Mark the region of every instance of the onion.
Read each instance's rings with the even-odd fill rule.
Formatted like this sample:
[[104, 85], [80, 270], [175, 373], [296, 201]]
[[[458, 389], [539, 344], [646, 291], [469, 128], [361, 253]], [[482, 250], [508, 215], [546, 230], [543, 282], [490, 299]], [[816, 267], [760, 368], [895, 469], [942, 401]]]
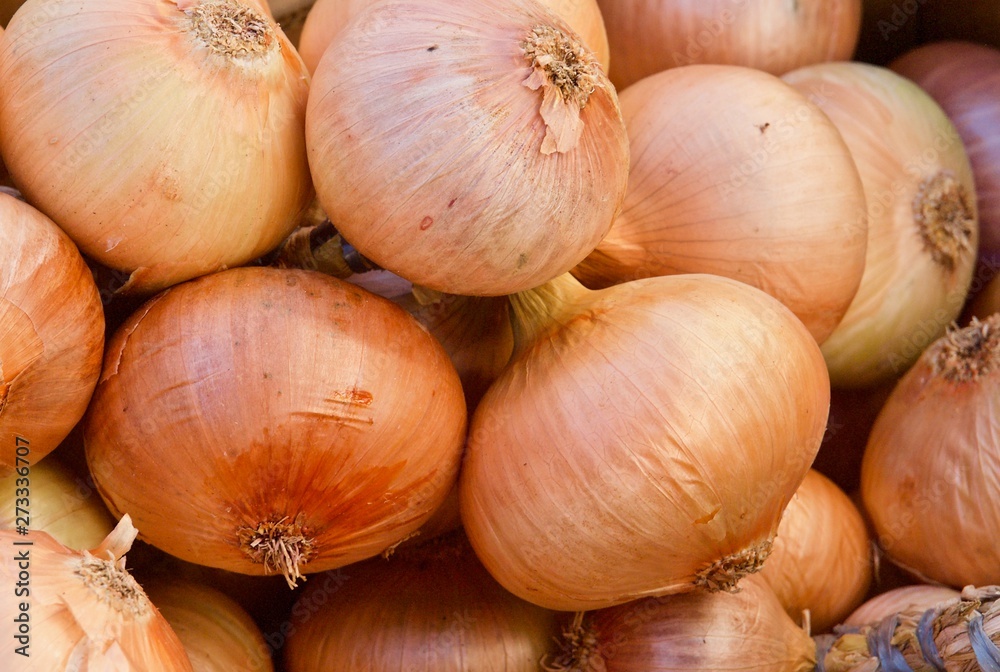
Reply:
[[808, 611], [808, 622], [813, 632], [824, 632], [841, 621], [863, 601], [873, 578], [872, 550], [865, 521], [850, 499], [832, 481], [811, 469], [784, 512], [771, 555], [760, 573], [775, 592], [789, 616], [796, 620], [805, 618], [804, 612]]
[[862, 283], [844, 318], [822, 347], [834, 387], [870, 387], [897, 379], [913, 364], [927, 345], [940, 336], [960, 312], [969, 288], [975, 264], [978, 234], [974, 184], [969, 162], [956, 130], [939, 106], [916, 85], [887, 69], [859, 63], [830, 63], [807, 67], [785, 75], [784, 79], [817, 102], [839, 129], [857, 164], [868, 203], [868, 248]]
[[951, 333], [933, 343], [898, 384], [880, 414], [869, 439], [862, 467], [862, 496], [882, 547], [893, 561], [925, 578], [956, 587], [1000, 583], [1000, 552], [993, 531], [1000, 522], [1000, 436], [997, 426], [1000, 410], [1000, 314]]
[[[20, 491], [29, 494], [30, 529], [48, 533], [59, 543], [75, 550], [83, 550], [96, 547], [113, 530], [115, 523], [90, 482], [73, 474], [50, 455], [46, 460], [30, 466], [28, 485]], [[18, 495], [17, 481], [20, 477], [15, 473], [0, 481], [0, 494], [6, 502], [15, 502]], [[13, 530], [19, 525], [15, 505], [0, 509], [0, 529]]]
[[975, 180], [980, 227], [980, 256], [1000, 263], [1000, 131], [1000, 50], [969, 43], [949, 42], [926, 45], [908, 53], [890, 65], [894, 71], [912, 80], [931, 95], [947, 114], [956, 127], [970, 160]]
[[29, 669], [50, 672], [73, 672], [80, 670], [135, 672], [192, 672], [192, 667], [178, 638], [125, 568], [124, 553], [128, 551], [137, 533], [126, 515], [102, 544], [91, 551], [77, 551], [64, 547], [46, 533], [33, 531], [23, 537], [11, 530], [0, 530], [0, 542], [7, 551], [0, 558], [0, 575], [8, 588], [0, 593], [0, 617], [15, 634], [0, 638], [0, 662], [5, 670]]
[[[57, 447], [83, 415], [99, 377], [104, 340], [104, 323], [100, 297], [89, 270], [77, 249], [52, 221], [24, 202], [0, 192], [0, 443], [0, 476], [8, 476], [16, 467], [19, 477], [30, 481], [30, 467]], [[17, 487], [31, 487], [22, 481]]]
[[371, 672], [462, 672], [469, 670], [488, 672], [537, 672], [539, 661], [551, 648], [558, 629], [556, 614], [518, 599], [499, 586], [481, 566], [462, 535], [454, 535], [395, 554], [389, 561], [377, 560], [356, 565], [335, 574], [316, 577], [293, 608], [292, 630], [285, 658], [287, 672], [324, 672], [335, 669], [367, 670]]
[[161, 581], [147, 588], [147, 593], [182, 643], [195, 672], [232, 672], [236, 670], [248, 672], [273, 672], [273, 667], [269, 650], [259, 629], [250, 616], [233, 600], [214, 588], [188, 581]]
[[647, 78], [622, 92], [620, 102], [629, 135], [632, 160], [625, 203], [608, 236], [574, 272], [587, 286], [600, 287], [641, 277], [682, 273], [710, 273], [730, 277], [760, 288], [784, 303], [802, 320], [819, 343], [839, 324], [862, 280], [867, 240], [864, 190], [848, 149], [831, 121], [803, 95], [772, 75], [742, 67], [700, 65], [674, 69]]
[[704, 589], [734, 589], [741, 576], [758, 570], [769, 552], [781, 514], [807, 472], [822, 438], [829, 402], [829, 383], [818, 345], [798, 319], [775, 299], [751, 287], [722, 277], [689, 275], [642, 279], [591, 293], [569, 276], [515, 298], [517, 357], [487, 392], [474, 415], [460, 482], [460, 505], [464, 526], [481, 560], [502, 585], [524, 599], [552, 609], [573, 611], [610, 606], [645, 596]]
[[293, 228], [312, 196], [303, 132], [308, 75], [294, 49], [255, 0], [108, 0], [96, 4], [87, 0], [29, 0], [11, 22], [0, 47], [0, 127], [0, 149], [15, 182], [30, 201], [60, 225], [87, 255], [114, 269], [132, 273], [124, 290], [146, 294], [186, 279], [251, 261], [278, 244]]
[[742, 590], [734, 594], [693, 594], [647, 599], [595, 612], [577, 623], [565, 634], [563, 654], [545, 662], [543, 669], [553, 672], [653, 672], [752, 670], [756, 672], [813, 672], [815, 664], [815, 647], [807, 632], [797, 627], [787, 615], [766, 583], [754, 577], [748, 577], [741, 585]]
[[309, 159], [320, 200], [336, 228], [364, 255], [382, 267], [426, 288], [462, 295], [502, 295], [538, 286], [581, 262], [607, 232], [623, 200], [628, 169], [628, 143], [614, 90], [590, 52], [582, 46], [563, 21], [533, 0], [392, 0], [371, 7], [337, 35], [316, 70], [306, 118]]
[[861, 22], [861, 0], [801, 0], [794, 2], [779, 0], [760, 0], [753, 2], [726, 0], [598, 0], [606, 26], [611, 50], [612, 80], [620, 90], [643, 78], [666, 69], [693, 64], [728, 64], [745, 66], [778, 74], [813, 63], [850, 59], [858, 39]]
[[324, 571], [376, 555], [414, 532], [442, 502], [455, 481], [465, 436], [466, 412], [459, 380], [442, 347], [411, 317], [389, 301], [322, 274], [307, 271], [249, 268], [235, 269], [186, 283], [152, 299], [114, 335], [84, 428], [87, 459], [98, 487], [113, 513], [128, 512], [143, 525], [144, 540], [184, 560], [246, 574], [282, 573], [293, 586], [302, 573]]
[[897, 588], [873, 597], [860, 606], [843, 621], [846, 626], [860, 626], [878, 622], [897, 613], [911, 611], [922, 611], [959, 597], [959, 592], [947, 587], [931, 585], [911, 585]]
[[[323, 54], [338, 32], [344, 28], [352, 18], [378, 0], [317, 0], [310, 10], [303, 28], [299, 51], [309, 71], [313, 74]], [[609, 66], [608, 41], [602, 17], [596, 0], [540, 0], [540, 2], [562, 17], [592, 51], [606, 72]]]

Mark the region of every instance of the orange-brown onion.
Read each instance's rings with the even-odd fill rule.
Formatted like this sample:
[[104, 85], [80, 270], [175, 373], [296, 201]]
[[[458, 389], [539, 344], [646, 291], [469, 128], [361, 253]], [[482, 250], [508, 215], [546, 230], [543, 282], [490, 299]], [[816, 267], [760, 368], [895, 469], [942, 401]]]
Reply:
[[[373, 4], [378, 0], [317, 0], [310, 10], [303, 27], [299, 47], [299, 52], [309, 71], [314, 73], [323, 53], [338, 32], [346, 26], [353, 17], [363, 9]], [[563, 18], [581, 37], [584, 43], [592, 50], [606, 72], [609, 64], [609, 50], [607, 36], [597, 0], [540, 0], [542, 4], [550, 8]]]
[[694, 590], [732, 589], [743, 575], [756, 571], [769, 552], [782, 512], [807, 472], [822, 439], [829, 403], [829, 380], [816, 341], [788, 309], [760, 290], [722, 277], [703, 275], [656, 277], [589, 292], [569, 276], [514, 298], [520, 353], [483, 398], [474, 415], [460, 482], [460, 506], [464, 526], [483, 564], [508, 590], [543, 607], [571, 611], [607, 607], [641, 597]]
[[306, 117], [307, 146], [318, 197], [334, 225], [365, 257], [411, 281], [434, 290], [463, 295], [501, 295], [535, 287], [572, 268], [591, 252], [608, 230], [624, 196], [628, 170], [628, 142], [614, 89], [589, 50], [582, 46], [563, 20], [533, 0], [389, 0], [366, 9], [336, 36], [316, 70]]
[[840, 622], [864, 600], [873, 578], [873, 559], [871, 543], [865, 521], [849, 497], [831, 481], [817, 471], [810, 470], [786, 509], [779, 526], [772, 552], [761, 571], [761, 576], [767, 581], [792, 619], [805, 625], [804, 612], [808, 610], [810, 629], [813, 633], [825, 632]]
[[698, 671], [813, 672], [815, 665], [815, 645], [807, 632], [795, 625], [765, 582], [756, 577], [747, 577], [737, 593], [693, 594], [645, 599], [588, 614], [575, 630], [569, 630], [564, 653], [547, 661], [544, 669], [554, 672], [663, 672]]
[[314, 578], [292, 610], [291, 633], [285, 653], [286, 672], [324, 672], [335, 669], [365, 670], [369, 672], [465, 672], [538, 672], [540, 659], [554, 648], [559, 629], [557, 614], [516, 598], [497, 584], [481, 565], [460, 532], [416, 547], [398, 551], [387, 560], [375, 559]]
[[12, 177], [29, 201], [58, 223], [87, 255], [112, 268], [132, 274], [124, 290], [147, 294], [183, 280], [251, 261], [278, 244], [292, 229], [313, 195], [305, 149], [304, 122], [309, 76], [295, 50], [256, 0], [29, 0], [17, 13], [0, 42], [0, 128], [0, 149]]
[[0, 446], [0, 476], [8, 475], [17, 467], [27, 470], [58, 446], [84, 414], [100, 373], [105, 331], [101, 301], [91, 273], [75, 245], [52, 221], [29, 205], [8, 194], [0, 192]]
[[955, 587], [1000, 583], [1000, 552], [994, 532], [1000, 521], [1000, 335], [1000, 315], [952, 332], [933, 343], [900, 381], [876, 420], [863, 460], [861, 489], [864, 505], [874, 525], [880, 545], [894, 562], [927, 579]]
[[753, 2], [726, 0], [598, 0], [609, 37], [612, 80], [620, 90], [643, 78], [666, 69], [695, 64], [721, 64], [740, 65], [778, 74], [812, 63], [850, 59], [857, 43], [861, 22], [861, 0], [802, 0], [792, 3], [781, 0], [758, 0]]
[[247, 574], [283, 573], [292, 583], [302, 573], [327, 570], [375, 555], [413, 533], [440, 505], [455, 481], [465, 436], [466, 412], [460, 382], [444, 350], [414, 319], [392, 303], [349, 284], [315, 272], [261, 268], [233, 269], [180, 285], [149, 301], [117, 332], [108, 347], [105, 368], [85, 421], [84, 436], [88, 462], [100, 492], [114, 513], [129, 512], [143, 527], [143, 539], [169, 553], [191, 562]]
[[630, 141], [631, 167], [624, 205], [609, 234], [573, 272], [587, 285], [595, 288], [652, 275], [707, 273], [727, 276], [762, 289], [787, 305], [805, 324], [819, 343], [839, 324], [859, 286], [864, 269], [867, 232], [864, 191], [850, 152], [831, 121], [803, 95], [773, 75], [738, 66], [694, 65], [652, 75], [620, 92], [620, 103]]
[[882, 593], [868, 600], [851, 613], [843, 622], [845, 626], [860, 626], [877, 623], [894, 614], [926, 610], [944, 602], [952, 601], [960, 597], [960, 592], [947, 587], [934, 585], [907, 585]]
[[957, 131], [939, 106], [915, 84], [885, 68], [859, 63], [824, 63], [785, 74], [784, 79], [810, 97], [833, 120], [850, 149], [861, 176], [868, 207], [868, 245], [862, 283], [843, 320], [822, 346], [834, 387], [871, 387], [898, 379], [960, 313], [972, 279], [978, 241], [976, 193], [969, 161]]

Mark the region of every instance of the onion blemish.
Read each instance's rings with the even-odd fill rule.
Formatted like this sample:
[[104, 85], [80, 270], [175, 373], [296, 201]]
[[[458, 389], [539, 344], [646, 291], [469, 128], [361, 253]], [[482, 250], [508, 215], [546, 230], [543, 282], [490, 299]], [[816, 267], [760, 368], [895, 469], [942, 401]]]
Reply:
[[711, 564], [696, 575], [695, 585], [710, 592], [716, 592], [723, 591], [731, 593], [739, 591], [738, 583], [744, 577], [759, 571], [772, 550], [772, 541], [768, 540], [755, 546], [727, 556]]
[[962, 383], [973, 382], [995, 370], [1000, 362], [1000, 314], [995, 314], [983, 321], [974, 318], [969, 326], [961, 329], [954, 329], [932, 346], [929, 353], [936, 374], [953, 383]]
[[259, 523], [256, 527], [244, 527], [238, 530], [238, 537], [241, 550], [254, 562], [263, 565], [266, 573], [278, 572], [283, 575], [290, 588], [295, 588], [299, 580], [305, 580], [300, 567], [308, 563], [314, 552], [314, 540], [303, 527], [301, 514], [291, 523], [287, 516], [276, 521]]
[[914, 217], [925, 248], [931, 255], [935, 262], [950, 272], [955, 270], [963, 257], [973, 253], [971, 242], [975, 224], [975, 217], [967, 191], [949, 171], [942, 171], [923, 181], [913, 203]]
[[235, 60], [265, 56], [271, 52], [280, 49], [277, 35], [267, 18], [259, 12], [234, 0], [222, 0], [215, 2], [208, 2], [200, 4], [187, 11], [192, 32], [212, 51]]

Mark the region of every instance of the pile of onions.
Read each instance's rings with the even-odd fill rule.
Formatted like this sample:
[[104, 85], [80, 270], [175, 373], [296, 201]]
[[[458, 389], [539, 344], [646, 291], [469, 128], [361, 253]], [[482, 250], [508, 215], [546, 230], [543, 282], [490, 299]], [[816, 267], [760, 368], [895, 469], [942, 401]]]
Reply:
[[832, 481], [811, 469], [784, 512], [771, 555], [761, 571], [761, 576], [767, 581], [790, 616], [797, 621], [806, 618], [804, 614], [807, 610], [811, 632], [823, 632], [840, 622], [862, 602], [871, 584], [873, 575], [872, 549], [865, 521], [851, 500]]
[[989, 260], [995, 273], [1000, 262], [1000, 131], [1000, 51], [981, 45], [958, 42], [949, 42], [925, 45], [908, 53], [891, 64], [893, 71], [914, 81], [934, 98], [954, 124], [969, 157], [975, 179], [980, 227], [980, 256]]
[[861, 489], [865, 507], [875, 528], [880, 545], [894, 562], [926, 578], [956, 587], [1000, 583], [1000, 551], [994, 533], [1000, 523], [1000, 431], [996, 431], [1000, 408], [1000, 314], [951, 332], [928, 348], [914, 367], [900, 380], [879, 416], [870, 436], [863, 463]]
[[194, 582], [161, 580], [147, 587], [147, 594], [181, 641], [191, 663], [194, 672], [273, 672], [273, 666], [269, 648], [253, 619], [233, 600], [214, 588]]
[[594, 57], [560, 17], [533, 0], [388, 0], [367, 9], [336, 36], [316, 70], [305, 120], [309, 159], [320, 202], [337, 229], [367, 258], [418, 285], [458, 295], [501, 295], [535, 287], [567, 271], [589, 254], [610, 228], [624, 196], [628, 167], [628, 141], [614, 89]]
[[54, 223], [29, 205], [8, 194], [0, 192], [0, 446], [0, 475], [8, 475], [16, 468], [26, 469], [58, 446], [84, 414], [100, 372], [105, 330], [101, 301], [90, 270], [69, 238]]
[[[7, 589], [0, 592], [0, 619], [16, 632], [0, 639], [0, 662], [5, 670], [27, 669], [55, 672], [85, 670], [112, 670], [124, 672], [194, 672], [181, 642], [125, 568], [125, 554], [135, 539], [137, 532], [126, 515], [101, 545], [89, 551], [75, 551], [60, 544], [44, 532], [31, 532], [24, 537], [10, 530], [0, 530], [0, 542], [6, 551], [0, 559], [0, 574]], [[20, 581], [28, 583], [23, 593], [16, 593], [15, 585]]]
[[[317, 0], [310, 10], [302, 30], [299, 47], [300, 54], [309, 71], [313, 74], [323, 54], [336, 35], [341, 30], [359, 13], [378, 0]], [[607, 73], [609, 64], [609, 50], [608, 41], [601, 13], [596, 0], [540, 0], [541, 4], [547, 6], [564, 19], [569, 26], [579, 35], [586, 46], [593, 51], [595, 56]]]
[[693, 594], [647, 599], [595, 612], [578, 621], [565, 633], [563, 654], [554, 656], [543, 663], [543, 668], [549, 672], [696, 672], [752, 669], [757, 672], [812, 672], [815, 668], [815, 647], [807, 632], [795, 625], [764, 581], [749, 576], [736, 594]]
[[620, 104], [628, 131], [632, 161], [624, 206], [610, 233], [573, 273], [590, 287], [601, 287], [641, 277], [682, 273], [710, 273], [730, 277], [762, 289], [784, 303], [802, 320], [819, 343], [839, 324], [858, 288], [864, 271], [867, 228], [863, 187], [848, 148], [830, 120], [803, 95], [771, 74], [736, 66], [697, 65], [669, 70], [642, 80], [621, 93]]
[[312, 197], [303, 129], [309, 76], [295, 50], [257, 2], [250, 0], [110, 0], [97, 4], [83, 0], [29, 0], [12, 21], [0, 45], [0, 128], [0, 147], [10, 173], [27, 199], [61, 226], [86, 254], [112, 268], [132, 274], [124, 290], [146, 294], [186, 279], [253, 260], [276, 245], [290, 232]]
[[499, 586], [481, 566], [461, 533], [398, 552], [387, 561], [379, 559], [353, 566], [337, 573], [315, 577], [293, 608], [292, 631], [285, 656], [286, 672], [324, 672], [335, 669], [368, 670], [372, 672], [456, 672], [475, 671], [537, 672], [540, 660], [554, 648], [553, 641], [560, 632], [556, 614], [516, 598]]
[[[45, 460], [30, 467], [27, 487], [19, 488], [17, 480], [22, 478], [15, 472], [0, 482], [0, 496], [5, 501], [13, 503], [17, 498], [19, 489], [21, 495], [29, 494], [30, 529], [45, 532], [62, 544], [77, 551], [96, 547], [114, 528], [115, 522], [95, 490], [83, 479], [75, 475], [56, 460], [52, 455]], [[0, 509], [0, 529], [15, 529], [18, 525], [15, 505]]]
[[502, 585], [522, 598], [552, 609], [574, 611], [611, 606], [641, 597], [701, 589], [732, 590], [743, 576], [758, 570], [770, 551], [782, 512], [807, 472], [822, 439], [829, 402], [829, 381], [817, 343], [797, 318], [775, 299], [745, 284], [717, 276], [685, 275], [649, 278], [590, 292], [568, 275], [514, 298], [516, 358], [487, 392], [474, 415], [460, 482], [460, 505], [464, 526], [481, 560]]
[[622, 89], [643, 78], [666, 69], [693, 64], [723, 64], [740, 65], [778, 74], [813, 63], [851, 59], [858, 39], [861, 22], [861, 0], [759, 0], [752, 2], [725, 0], [598, 0], [607, 29], [612, 64], [611, 77], [616, 86]]
[[836, 125], [850, 149], [862, 179], [868, 207], [868, 247], [862, 283], [842, 322], [822, 346], [833, 384], [839, 387], [868, 387], [899, 378], [960, 313], [969, 288], [975, 264], [978, 236], [975, 189], [970, 164], [955, 128], [938, 105], [915, 84], [885, 68], [858, 63], [827, 63], [804, 68], [785, 75], [784, 79], [814, 100]]
[[860, 606], [843, 621], [845, 626], [860, 626], [878, 622], [897, 613], [909, 611], [923, 611], [944, 602], [958, 598], [961, 593], [948, 587], [922, 584], [903, 586], [878, 595], [870, 599]]
[[455, 482], [465, 437], [466, 411], [460, 381], [444, 350], [411, 316], [394, 304], [344, 282], [315, 272], [262, 268], [233, 269], [179, 285], [152, 299], [118, 330], [108, 346], [105, 367], [85, 421], [84, 436], [88, 464], [99, 489], [113, 513], [129, 512], [142, 526], [144, 540], [184, 560], [246, 574], [282, 573], [292, 584], [304, 573], [323, 571], [376, 555], [416, 531], [443, 501]]

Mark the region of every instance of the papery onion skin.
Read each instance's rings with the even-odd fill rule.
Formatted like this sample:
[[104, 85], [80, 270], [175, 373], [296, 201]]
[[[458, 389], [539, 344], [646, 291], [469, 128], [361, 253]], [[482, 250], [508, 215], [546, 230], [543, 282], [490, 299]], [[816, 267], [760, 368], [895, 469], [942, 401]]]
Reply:
[[[442, 292], [467, 295], [503, 295], [537, 286], [577, 265], [608, 231], [623, 199], [628, 170], [628, 143], [614, 89], [588, 50], [580, 45], [564, 21], [533, 0], [402, 0], [377, 3], [340, 32], [317, 67], [307, 109], [306, 132], [310, 164], [319, 199], [339, 232], [366, 257], [412, 282]], [[553, 86], [546, 70], [566, 68], [566, 86]], [[562, 55], [548, 62], [549, 48]]]
[[575, 296], [490, 388], [474, 414], [460, 484], [462, 522], [480, 559], [503, 586], [525, 599], [556, 610], [578, 611], [610, 606], [645, 596], [704, 589], [732, 589], [741, 576], [757, 570], [766, 557], [783, 510], [807, 472], [822, 439], [829, 403], [829, 380], [816, 342], [789, 310], [761, 291], [723, 277], [690, 275], [649, 278]]
[[810, 633], [822, 633], [839, 623], [864, 600], [873, 578], [873, 559], [871, 543], [865, 521], [849, 497], [831, 481], [817, 471], [811, 470], [784, 511], [772, 552], [761, 571], [761, 576], [767, 581], [792, 619], [803, 624], [804, 612], [809, 611]]
[[620, 104], [629, 134], [632, 162], [623, 210], [598, 248], [572, 272], [586, 284], [594, 288], [652, 275], [711, 273], [732, 278], [760, 288], [791, 308], [821, 344], [843, 318], [862, 280], [867, 242], [867, 220], [863, 187], [849, 150], [832, 122], [806, 97], [773, 75], [737, 66], [697, 65], [669, 70], [646, 78], [621, 92]]
[[496, 583], [480, 564], [460, 533], [413, 548], [400, 550], [387, 560], [377, 559], [314, 578], [293, 609], [292, 632], [285, 653], [286, 672], [324, 672], [334, 669], [362, 669], [372, 672], [466, 672], [537, 672], [540, 659], [553, 648], [559, 629], [556, 614], [516, 598]]
[[620, 90], [641, 79], [666, 69], [695, 64], [725, 64], [746, 66], [778, 75], [813, 62], [850, 60], [857, 43], [861, 22], [861, 0], [802, 0], [792, 3], [781, 0], [760, 0], [753, 2], [734, 2], [728, 0], [598, 0], [607, 29], [611, 51], [611, 79]]
[[1000, 418], [1000, 338], [1000, 314], [956, 331], [936, 341], [897, 385], [880, 414], [870, 436], [863, 461], [861, 490], [866, 510], [872, 520], [880, 545], [895, 563], [928, 580], [955, 586], [1000, 584], [1000, 555], [994, 531], [1000, 522], [1000, 431], [997, 426]]
[[960, 313], [969, 289], [975, 264], [979, 228], [972, 171], [960, 137], [940, 107], [915, 84], [885, 68], [859, 63], [824, 63], [785, 74], [783, 79], [810, 97], [832, 119], [850, 149], [862, 179], [868, 206], [868, 245], [862, 283], [843, 320], [822, 346], [834, 387], [870, 388], [899, 378]]
[[[11, 23], [0, 44], [0, 127], [0, 149], [15, 182], [30, 201], [59, 224], [86, 254], [109, 267], [133, 274], [123, 290], [147, 295], [176, 282], [251, 261], [278, 244], [290, 232], [312, 197], [303, 129], [309, 75], [289, 42], [253, 0], [141, 0], [110, 0], [97, 4], [84, 0], [28, 0]], [[221, 26], [244, 31], [237, 38]], [[236, 57], [226, 52], [235, 41]]]
[[880, 594], [868, 600], [848, 616], [843, 622], [845, 626], [861, 626], [879, 622], [885, 618], [901, 612], [923, 611], [939, 604], [959, 598], [959, 591], [946, 587], [934, 585], [911, 585], [900, 587]]
[[298, 569], [281, 564], [285, 544], [302, 573], [324, 571], [375, 555], [413, 533], [440, 505], [455, 481], [465, 435], [466, 411], [459, 379], [441, 346], [408, 314], [388, 301], [346, 283], [315, 272], [261, 268], [234, 269], [179, 285], [148, 302], [114, 335], [84, 429], [87, 460], [100, 491], [113, 513], [128, 512], [143, 525], [143, 539], [184, 560], [246, 574], [283, 573], [294, 583]]
[[104, 316], [99, 294], [87, 265], [70, 239], [49, 219], [29, 205], [5, 193], [0, 193], [0, 443], [0, 477], [10, 474], [16, 466], [26, 466], [39, 461], [58, 446], [84, 414], [100, 373], [104, 342]]

